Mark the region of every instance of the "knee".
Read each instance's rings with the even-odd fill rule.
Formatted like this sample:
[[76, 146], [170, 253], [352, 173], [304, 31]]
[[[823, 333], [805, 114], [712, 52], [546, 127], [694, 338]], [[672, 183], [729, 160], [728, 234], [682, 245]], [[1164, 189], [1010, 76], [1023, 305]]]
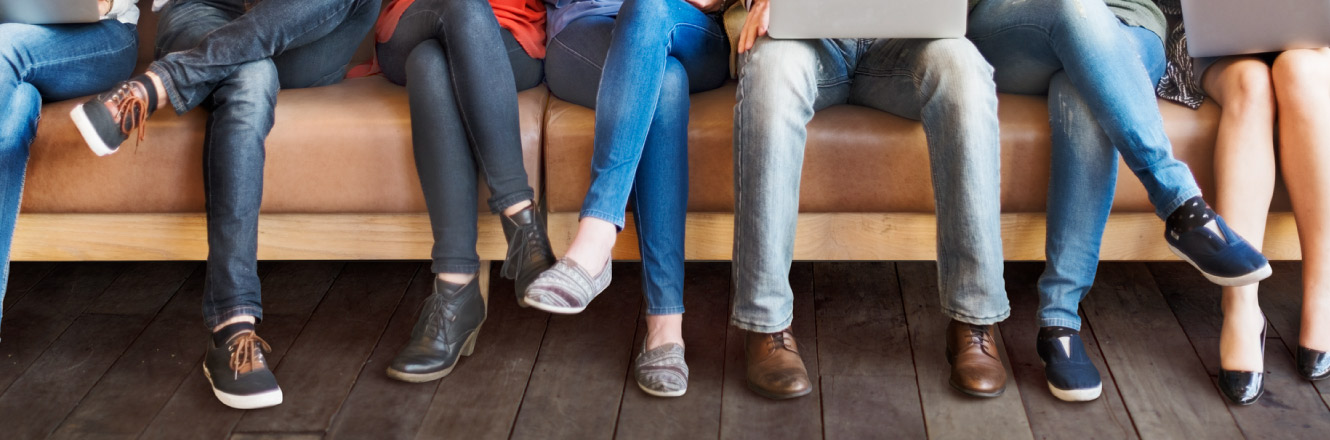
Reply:
[[681, 110], [686, 117], [690, 102], [688, 73], [676, 59], [669, 58], [665, 67], [657, 109], [657, 114], [666, 113], [677, 113]]
[[807, 40], [780, 40], [763, 37], [747, 52], [739, 55], [738, 77], [740, 101], [762, 100], [777, 96], [789, 96], [797, 102], [811, 107], [815, 98], [813, 94], [818, 84], [817, 73], [819, 62], [815, 48]]
[[271, 121], [277, 93], [280, 87], [277, 69], [269, 59], [245, 63], [239, 66], [212, 95], [218, 109], [230, 109], [235, 113], [257, 118], [266, 117]]
[[1219, 96], [1219, 103], [1225, 112], [1231, 112], [1235, 114], [1249, 114], [1256, 113], [1273, 115], [1275, 102], [1274, 92], [1270, 68], [1262, 61], [1255, 59], [1236, 61], [1224, 70], [1219, 79], [1224, 89], [1224, 93]]
[[432, 39], [419, 43], [408, 55], [405, 66], [408, 86], [413, 78], [421, 79], [430, 78], [430, 80], [448, 78], [443, 69], [446, 65], [446, 58], [441, 44], [437, 40]]
[[959, 102], [986, 102], [991, 100], [996, 105], [996, 85], [994, 79], [994, 70], [974, 45], [966, 38], [934, 40], [920, 47], [919, 62], [913, 64], [920, 70], [917, 74], [925, 91], [945, 91], [941, 97]]
[[1276, 58], [1270, 72], [1274, 87], [1282, 103], [1286, 100], [1312, 98], [1330, 98], [1330, 84], [1326, 83], [1330, 75], [1330, 49], [1287, 50]]

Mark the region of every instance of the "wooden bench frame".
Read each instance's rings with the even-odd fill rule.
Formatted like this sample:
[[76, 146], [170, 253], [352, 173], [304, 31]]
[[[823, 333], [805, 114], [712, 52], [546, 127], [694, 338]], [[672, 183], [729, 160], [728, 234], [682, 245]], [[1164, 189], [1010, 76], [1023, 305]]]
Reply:
[[[205, 217], [201, 214], [20, 214], [10, 255], [13, 261], [115, 261], [206, 260], [207, 253]], [[431, 254], [432, 236], [427, 215], [423, 214], [264, 214], [260, 216], [258, 258], [264, 260], [427, 260]], [[936, 260], [935, 216], [930, 214], [896, 213], [806, 213], [799, 216], [794, 260]], [[1103, 261], [1153, 261], [1176, 260], [1164, 244], [1162, 222], [1150, 213], [1115, 213], [1110, 217], [1101, 253]], [[685, 256], [688, 260], [731, 260], [733, 213], [689, 213], [687, 221], [687, 244]], [[1021, 261], [1044, 260], [1045, 216], [1041, 213], [1008, 213], [1001, 216], [1005, 260]], [[1271, 260], [1301, 260], [1301, 253], [1292, 213], [1273, 213], [1269, 215], [1264, 251]], [[479, 218], [478, 253], [483, 261], [502, 261], [508, 248], [496, 216], [485, 214]], [[562, 253], [577, 232], [577, 213], [550, 213], [549, 217], [550, 239], [557, 255]], [[630, 214], [629, 223], [620, 236], [613, 256], [623, 260], [638, 259], [637, 242]]]

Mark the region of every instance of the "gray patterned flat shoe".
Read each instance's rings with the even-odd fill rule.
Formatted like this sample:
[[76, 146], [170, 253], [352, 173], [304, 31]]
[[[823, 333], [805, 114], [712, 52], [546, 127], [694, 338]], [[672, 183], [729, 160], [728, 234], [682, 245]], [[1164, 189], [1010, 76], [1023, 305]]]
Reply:
[[640, 388], [645, 392], [651, 395], [661, 397], [676, 397], [684, 395], [687, 389], [689, 369], [685, 361], [685, 350], [680, 344], [669, 343], [648, 351], [644, 349], [638, 356], [634, 364], [634, 376]]
[[582, 312], [593, 299], [607, 288], [611, 281], [611, 266], [608, 260], [599, 276], [593, 277], [573, 260], [565, 257], [537, 277], [525, 291], [525, 301], [531, 307], [551, 313], [560, 314], [574, 314]]

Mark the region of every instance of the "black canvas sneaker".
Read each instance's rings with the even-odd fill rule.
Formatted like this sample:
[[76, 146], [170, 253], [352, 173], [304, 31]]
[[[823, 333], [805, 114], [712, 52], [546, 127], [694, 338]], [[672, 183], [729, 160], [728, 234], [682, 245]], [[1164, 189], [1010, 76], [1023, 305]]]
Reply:
[[216, 397], [225, 405], [239, 409], [249, 409], [269, 407], [282, 403], [283, 397], [282, 392], [262, 353], [271, 352], [271, 347], [252, 331], [244, 331], [232, 337], [222, 346], [217, 346], [210, 340], [209, 347], [204, 364], [204, 372], [211, 384]]

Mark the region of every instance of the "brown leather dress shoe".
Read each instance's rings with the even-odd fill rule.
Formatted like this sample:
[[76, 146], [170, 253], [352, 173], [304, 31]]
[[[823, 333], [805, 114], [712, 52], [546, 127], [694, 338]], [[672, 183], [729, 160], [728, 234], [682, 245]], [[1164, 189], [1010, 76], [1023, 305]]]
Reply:
[[965, 394], [978, 397], [998, 397], [1005, 391], [1006, 373], [991, 332], [992, 326], [974, 325], [952, 320], [947, 327], [947, 357], [952, 366], [949, 383], [955, 389]]
[[790, 328], [777, 333], [769, 333], [746, 332], [745, 346], [747, 367], [747, 381], [749, 388], [758, 394], [771, 399], [787, 399], [807, 395], [813, 390], [805, 366], [797, 350], [797, 346]]

